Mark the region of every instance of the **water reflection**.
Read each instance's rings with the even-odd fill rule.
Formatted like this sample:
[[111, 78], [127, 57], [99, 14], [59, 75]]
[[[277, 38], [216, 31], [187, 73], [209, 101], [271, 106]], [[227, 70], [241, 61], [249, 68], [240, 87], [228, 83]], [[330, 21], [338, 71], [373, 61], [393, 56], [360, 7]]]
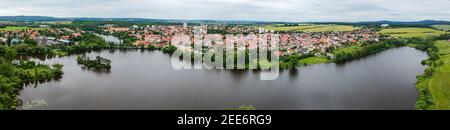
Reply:
[[231, 74], [232, 72], [231, 78], [232, 78], [236, 81], [238, 81], [242, 79], [242, 77], [243, 79], [245, 75], [246, 76], [248, 72], [248, 70], [226, 70], [229, 71]]
[[333, 63], [308, 66], [290, 70], [282, 70], [278, 79], [271, 81], [260, 81], [259, 70], [175, 70], [171, 67], [170, 56], [157, 51], [124, 50], [93, 52], [87, 53], [86, 56], [101, 56], [112, 60], [111, 73], [98, 73], [86, 70], [78, 66], [75, 60], [75, 56], [70, 56], [45, 60], [45, 63], [64, 63], [64, 75], [60, 81], [53, 81], [39, 84], [35, 87], [27, 87], [20, 93], [20, 97], [24, 102], [43, 99], [49, 105], [33, 109], [218, 109], [222, 109], [244, 105], [251, 105], [260, 110], [269, 109], [413, 109], [417, 97], [415, 88], [416, 76], [422, 73], [424, 68], [419, 62], [427, 57], [425, 53], [406, 47], [389, 50], [373, 56], [339, 65]]
[[107, 43], [119, 44], [123, 43], [121, 42], [123, 41], [118, 38], [114, 36], [109, 35], [95, 34], [96, 35], [104, 39]]
[[85, 72], [90, 71], [88, 72], [93, 72], [97, 74], [107, 74], [111, 73], [111, 70], [105, 69], [96, 69], [87, 67], [83, 65], [81, 65], [79, 64], [82, 70]]
[[298, 68], [292, 68], [294, 69], [287, 70], [289, 74], [289, 78], [292, 80], [298, 79], [297, 78], [298, 74], [299, 76], [299, 72]]

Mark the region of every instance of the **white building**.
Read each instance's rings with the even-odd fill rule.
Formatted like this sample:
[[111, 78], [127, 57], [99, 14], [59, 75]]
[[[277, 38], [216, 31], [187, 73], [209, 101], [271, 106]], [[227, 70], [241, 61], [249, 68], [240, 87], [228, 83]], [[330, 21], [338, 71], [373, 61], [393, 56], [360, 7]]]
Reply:
[[72, 42], [68, 40], [58, 39], [57, 39], [53, 37], [49, 37], [41, 36], [36, 38], [35, 37], [35, 41], [39, 44], [37, 45], [43, 46], [47, 45], [52, 46], [56, 46], [71, 45], [72, 43]]
[[0, 38], [1, 43], [2, 42], [6, 42], [8, 40], [5, 38]]
[[183, 23], [183, 28], [186, 29], [188, 28], [188, 24], [187, 23]]

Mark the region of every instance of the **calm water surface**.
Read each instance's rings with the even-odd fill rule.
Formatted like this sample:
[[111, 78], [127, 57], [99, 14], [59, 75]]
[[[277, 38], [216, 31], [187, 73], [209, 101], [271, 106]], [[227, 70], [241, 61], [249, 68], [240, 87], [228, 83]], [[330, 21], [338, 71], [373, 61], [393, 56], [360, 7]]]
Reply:
[[95, 34], [98, 36], [104, 39], [107, 43], [112, 43], [119, 44], [123, 43], [121, 42], [123, 41], [118, 38], [114, 36], [108, 35]]
[[98, 55], [112, 60], [112, 68], [109, 73], [92, 71], [83, 69], [76, 63], [75, 56], [49, 59], [44, 63], [61, 63], [65, 65], [63, 69], [64, 74], [62, 79], [25, 88], [21, 93], [20, 97], [24, 102], [37, 101], [44, 101], [45, 105], [32, 107], [31, 109], [216, 109], [220, 110], [232, 107], [238, 107], [242, 105], [251, 105], [260, 110], [267, 109], [396, 109], [413, 109], [417, 96], [415, 88], [416, 76], [421, 74], [425, 67], [419, 63], [427, 57], [426, 53], [406, 47], [392, 49], [361, 59], [339, 65], [332, 63], [301, 67], [294, 71], [282, 71], [278, 79], [273, 81], [260, 81], [258, 71], [203, 70], [175, 70], [171, 68], [170, 56], [157, 51], [107, 51], [87, 53], [93, 57]]

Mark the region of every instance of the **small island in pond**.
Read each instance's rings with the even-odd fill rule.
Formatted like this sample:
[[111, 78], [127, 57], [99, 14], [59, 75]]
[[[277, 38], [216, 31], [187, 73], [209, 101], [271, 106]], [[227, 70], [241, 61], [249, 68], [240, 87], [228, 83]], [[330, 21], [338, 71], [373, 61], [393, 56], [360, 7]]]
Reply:
[[89, 69], [102, 70], [110, 70], [111, 68], [111, 60], [104, 58], [100, 56], [98, 56], [94, 59], [91, 60], [90, 58], [85, 55], [80, 55], [82, 56], [77, 56], [76, 61], [77, 59], [77, 63], [83, 65]]

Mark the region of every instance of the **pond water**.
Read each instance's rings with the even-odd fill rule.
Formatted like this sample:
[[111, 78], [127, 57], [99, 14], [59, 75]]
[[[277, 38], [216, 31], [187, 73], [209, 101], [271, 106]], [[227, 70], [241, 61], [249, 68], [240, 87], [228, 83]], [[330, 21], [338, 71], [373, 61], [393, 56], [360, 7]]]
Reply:
[[258, 71], [205, 70], [175, 70], [171, 67], [170, 56], [157, 51], [142, 51], [138, 50], [130, 51], [109, 50], [87, 53], [90, 57], [101, 56], [112, 60], [112, 68], [110, 72], [97, 72], [84, 69], [76, 63], [75, 56], [49, 59], [42, 62], [50, 64], [57, 63], [64, 63], [64, 76], [58, 81], [53, 81], [24, 88], [20, 93], [20, 97], [24, 102], [45, 101], [44, 105], [32, 107], [28, 106], [27, 109], [165, 109], [173, 110], [184, 109], [209, 109], [222, 110], [226, 108], [234, 108], [244, 105], [253, 105], [257, 110], [273, 109], [280, 110], [291, 109], [295, 110], [312, 109], [413, 109], [417, 98], [417, 92], [415, 88], [416, 76], [421, 74], [425, 68], [420, 62], [427, 57], [426, 53], [407, 47], [401, 47], [388, 50], [380, 53], [339, 65], [334, 63], [314, 65], [305, 67], [301, 67], [294, 70], [282, 70], [278, 79], [271, 81], [261, 81]]
[[117, 37], [110, 35], [95, 34], [98, 36], [102, 38], [108, 43], [121, 44], [122, 42], [122, 40], [121, 40]]

